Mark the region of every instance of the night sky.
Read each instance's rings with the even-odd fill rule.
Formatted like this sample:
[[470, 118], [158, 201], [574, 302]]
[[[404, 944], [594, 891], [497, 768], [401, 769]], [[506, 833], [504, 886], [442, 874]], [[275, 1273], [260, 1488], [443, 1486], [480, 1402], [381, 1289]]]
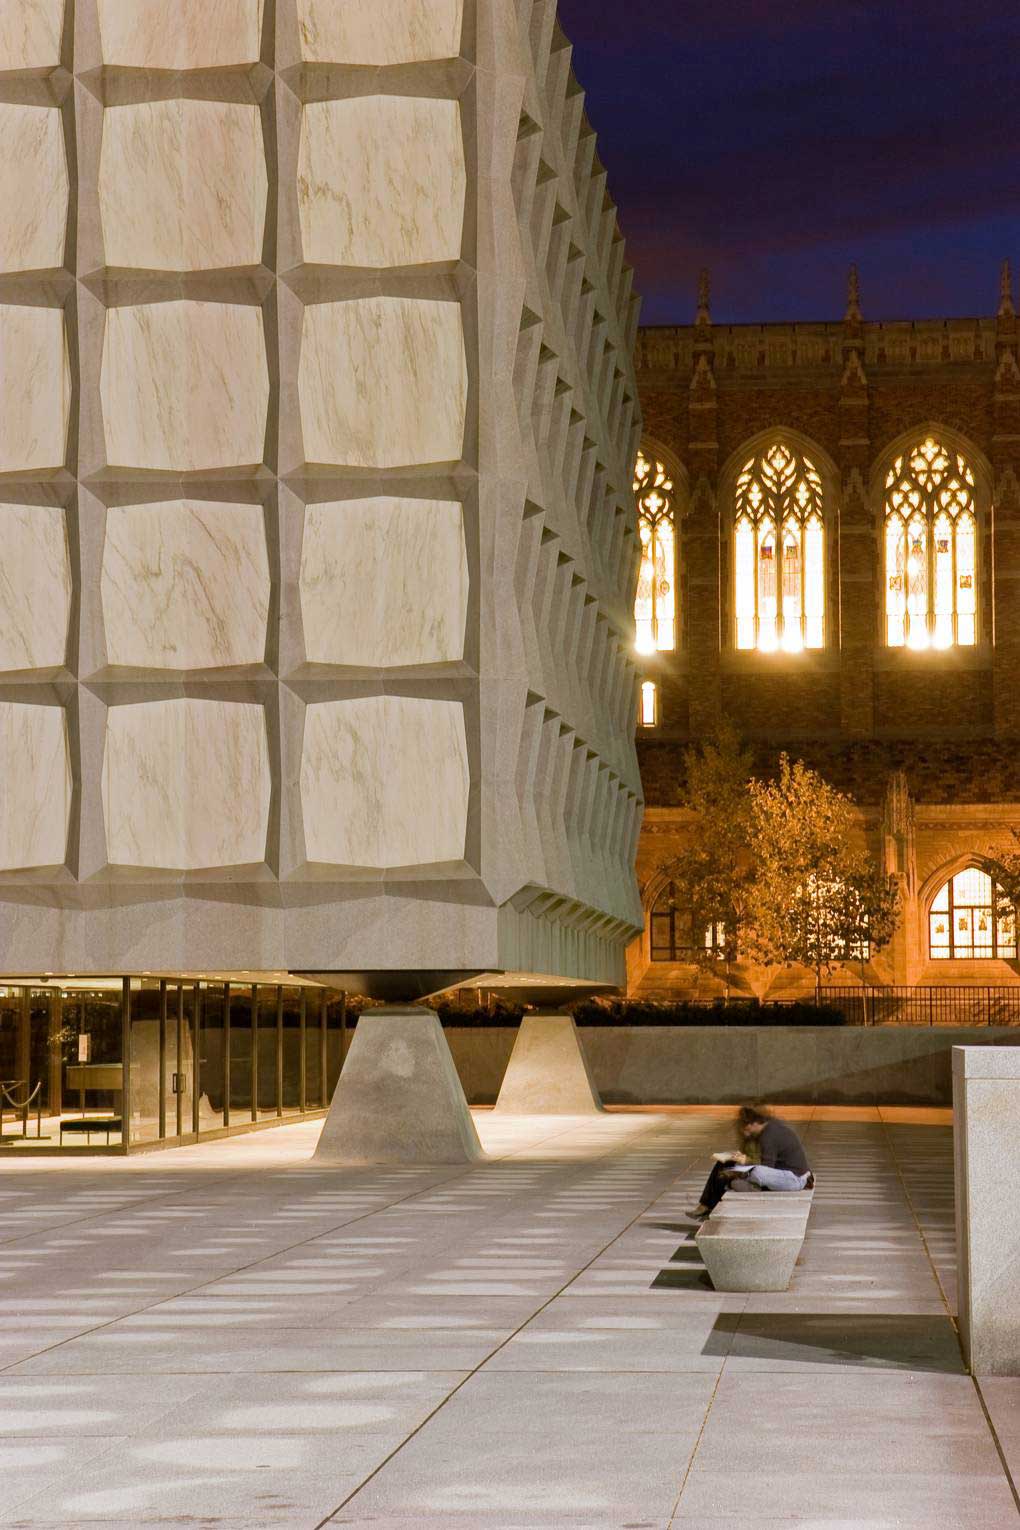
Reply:
[[560, 22], [574, 45], [574, 57], [643, 302], [642, 323], [691, 323], [699, 267], [712, 269], [713, 318], [720, 323], [841, 318], [848, 264], [858, 262], [866, 319], [994, 314], [1002, 257], [1020, 267], [1020, 0], [883, 0], [560, 0]]

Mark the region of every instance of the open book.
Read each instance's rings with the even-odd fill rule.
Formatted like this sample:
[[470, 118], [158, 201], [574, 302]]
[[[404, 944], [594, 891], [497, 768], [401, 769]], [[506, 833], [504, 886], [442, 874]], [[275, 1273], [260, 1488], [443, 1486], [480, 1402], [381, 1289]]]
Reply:
[[755, 1166], [753, 1162], [739, 1162], [743, 1155], [735, 1151], [714, 1152], [712, 1156], [715, 1162], [727, 1166], [731, 1171], [747, 1173]]

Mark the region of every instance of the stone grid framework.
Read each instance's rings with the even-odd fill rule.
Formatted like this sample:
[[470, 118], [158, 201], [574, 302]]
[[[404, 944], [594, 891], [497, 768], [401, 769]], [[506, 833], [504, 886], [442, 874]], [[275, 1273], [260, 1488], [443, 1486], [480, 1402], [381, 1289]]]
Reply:
[[[643, 672], [659, 684], [659, 723], [638, 740], [648, 810], [639, 846], [638, 867], [647, 927], [628, 955], [630, 987], [647, 995], [678, 997], [695, 987], [694, 969], [651, 960], [647, 913], [664, 882], [664, 868], [691, 832], [679, 804], [683, 748], [729, 716], [754, 748], [757, 773], [772, 773], [781, 749], [801, 757], [859, 803], [861, 835], [900, 882], [905, 914], [899, 934], [868, 970], [870, 982], [1012, 984], [1020, 981], [1013, 962], [928, 959], [928, 907], [949, 875], [982, 859], [1020, 823], [1020, 687], [1020, 332], [1006, 266], [996, 316], [894, 323], [863, 320], [854, 278], [843, 323], [715, 326], [704, 289], [695, 325], [641, 330], [636, 355], [648, 453], [666, 457], [678, 489], [680, 634], [678, 651], [643, 659]], [[978, 641], [973, 647], [921, 652], [886, 647], [882, 628], [884, 476], [891, 456], [929, 431], [966, 454], [974, 469], [979, 534]], [[806, 453], [824, 479], [827, 540], [825, 648], [793, 655], [734, 651], [732, 595], [733, 475], [754, 450], [778, 436]], [[810, 992], [813, 980], [805, 973], [755, 971], [742, 963], [741, 981], [760, 993]]]
[[9, 0], [0, 10], [0, 718], [0, 969], [509, 968], [613, 980], [639, 913], [632, 870], [640, 813], [629, 631], [635, 560], [630, 468], [640, 427], [631, 361], [637, 316], [615, 214], [552, 2], [533, 0]]

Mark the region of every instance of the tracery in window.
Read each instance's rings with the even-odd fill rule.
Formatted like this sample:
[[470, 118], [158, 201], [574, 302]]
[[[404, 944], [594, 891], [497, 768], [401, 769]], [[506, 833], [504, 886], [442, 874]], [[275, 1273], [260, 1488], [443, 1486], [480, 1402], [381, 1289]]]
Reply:
[[[650, 918], [650, 953], [652, 962], [692, 963], [695, 957], [694, 942], [695, 938], [690, 913], [678, 906], [675, 884], [667, 883], [659, 893], [652, 907]], [[698, 944], [701, 949], [720, 959], [726, 958], [725, 927], [723, 921], [715, 921], [698, 932]]]
[[885, 483], [886, 636], [889, 645], [921, 649], [976, 644], [976, 561], [977, 527], [973, 470], [964, 455], [950, 450], [932, 436], [927, 436], [893, 462]]
[[739, 649], [798, 651], [823, 646], [825, 610], [825, 559], [823, 491], [820, 475], [811, 461], [780, 441], [746, 463], [736, 481], [734, 557], [736, 644]]
[[932, 959], [964, 959], [1017, 958], [1017, 940], [1014, 913], [990, 875], [979, 867], [970, 867], [951, 877], [935, 896], [929, 912], [929, 951]]
[[635, 465], [633, 487], [637, 500], [641, 549], [641, 562], [635, 607], [636, 645], [638, 652], [673, 651], [676, 647], [677, 608], [676, 595], [676, 528], [673, 504], [673, 482], [662, 461], [647, 458], [641, 451]]

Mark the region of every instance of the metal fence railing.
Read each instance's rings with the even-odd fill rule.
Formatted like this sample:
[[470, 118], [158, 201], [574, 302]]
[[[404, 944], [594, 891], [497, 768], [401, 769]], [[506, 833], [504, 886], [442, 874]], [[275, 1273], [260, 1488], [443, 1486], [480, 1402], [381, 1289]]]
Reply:
[[819, 997], [821, 1003], [840, 1010], [851, 1025], [974, 1026], [1020, 1026], [1020, 987], [947, 985], [943, 986], [901, 986], [821, 987]]

